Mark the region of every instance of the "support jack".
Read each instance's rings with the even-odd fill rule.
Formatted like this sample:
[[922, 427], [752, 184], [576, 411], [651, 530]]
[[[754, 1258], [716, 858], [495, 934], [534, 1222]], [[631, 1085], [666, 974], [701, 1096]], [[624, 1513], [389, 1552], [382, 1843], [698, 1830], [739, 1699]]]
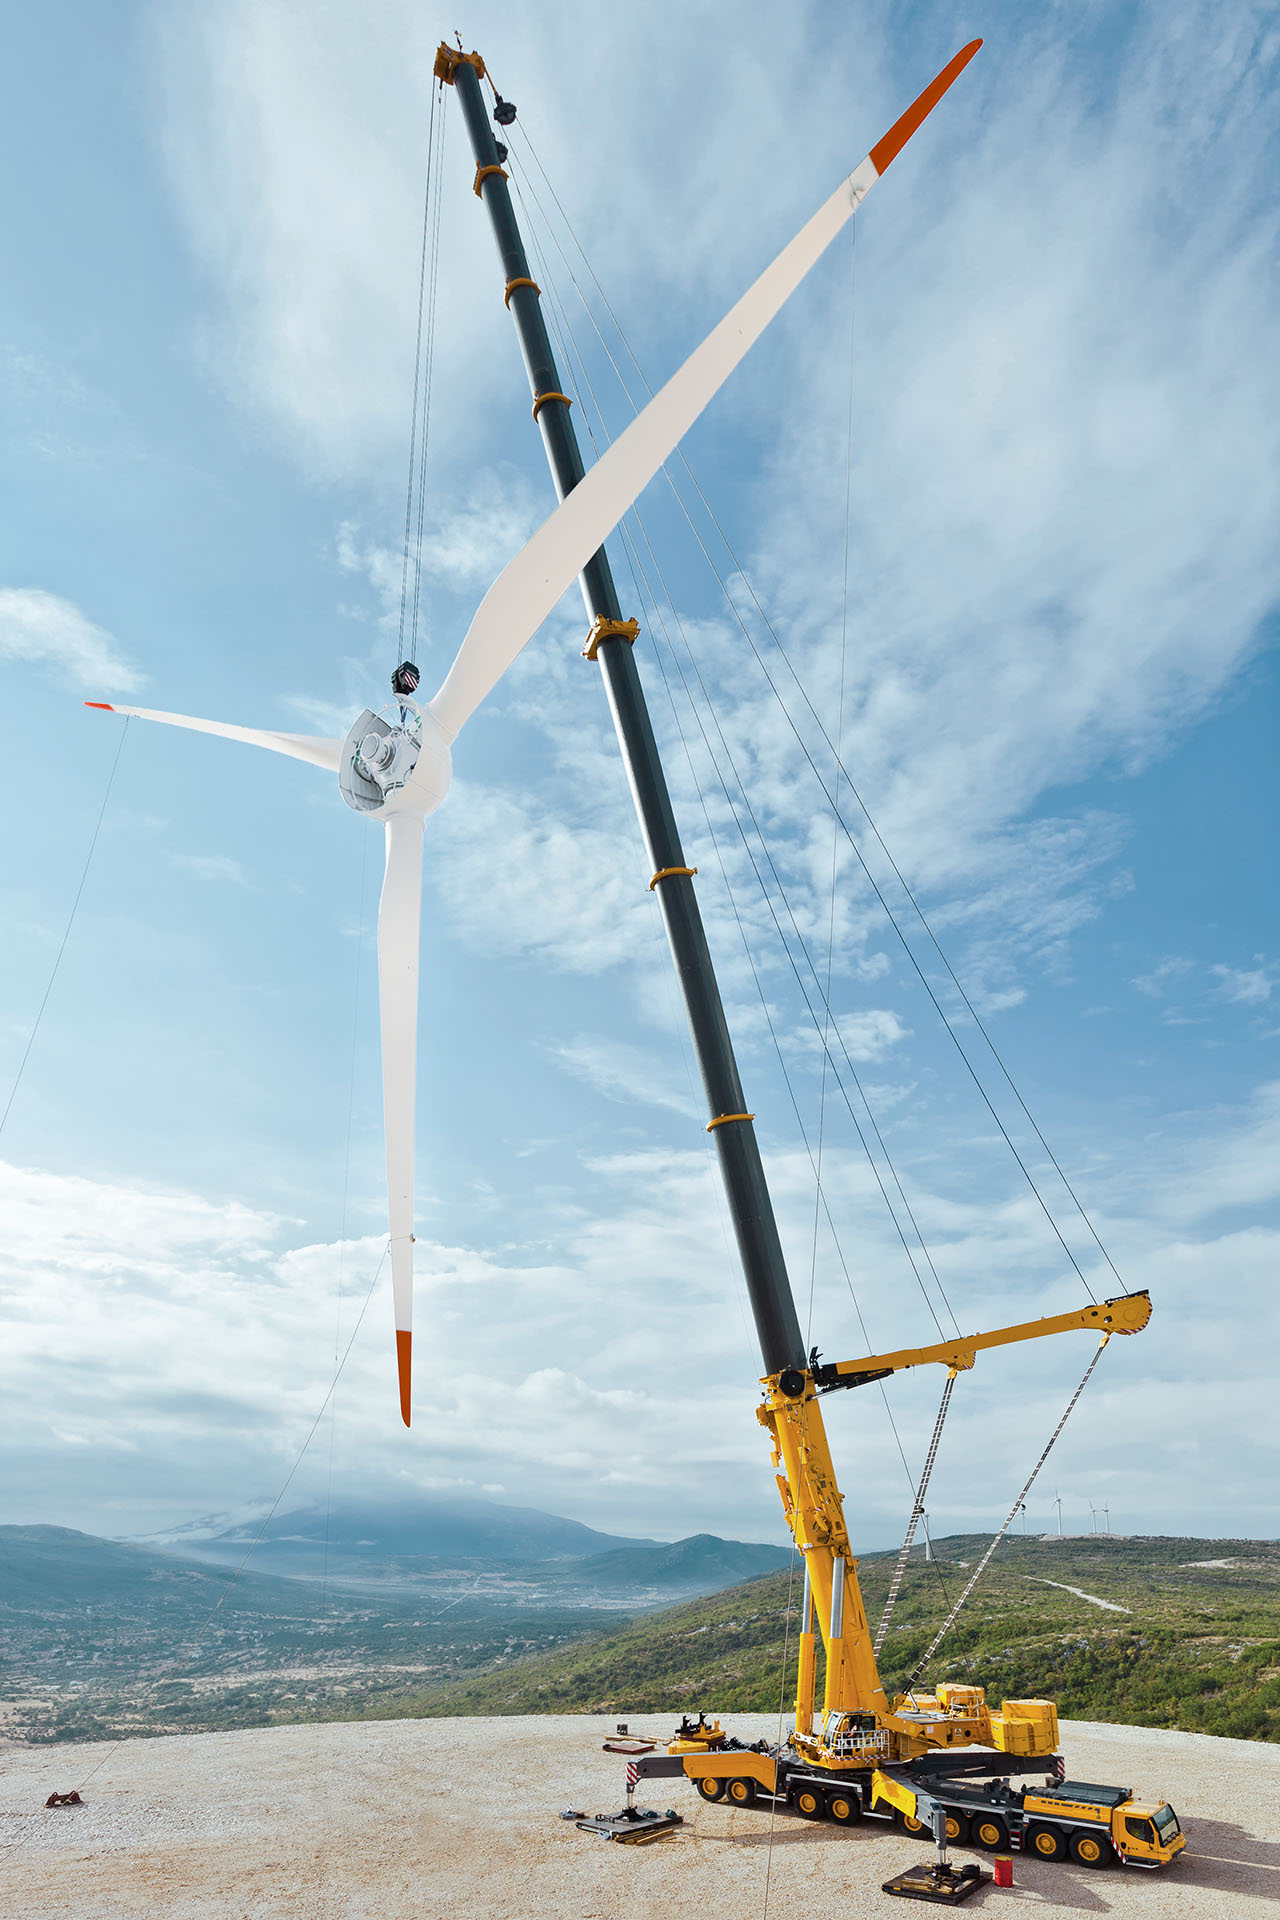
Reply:
[[660, 1812], [628, 1805], [618, 1812], [579, 1818], [575, 1823], [580, 1830], [595, 1833], [603, 1838], [625, 1844], [638, 1844], [661, 1836], [684, 1824], [683, 1818], [673, 1808]]
[[935, 1861], [909, 1869], [882, 1884], [882, 1891], [892, 1895], [941, 1904], [959, 1905], [992, 1877], [972, 1862], [958, 1868], [950, 1861], [947, 1846], [945, 1809], [922, 1794], [917, 1799], [917, 1811], [927, 1817], [932, 1825], [937, 1851]]
[[957, 1905], [979, 1889], [991, 1876], [972, 1863], [959, 1868], [948, 1862], [919, 1865], [881, 1884], [887, 1894], [942, 1904]]

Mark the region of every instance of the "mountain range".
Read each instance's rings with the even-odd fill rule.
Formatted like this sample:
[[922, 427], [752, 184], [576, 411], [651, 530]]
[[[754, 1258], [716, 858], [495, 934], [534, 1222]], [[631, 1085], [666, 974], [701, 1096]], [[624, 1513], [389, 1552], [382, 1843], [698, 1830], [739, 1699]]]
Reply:
[[296, 1579], [324, 1579], [347, 1588], [415, 1589], [432, 1594], [464, 1586], [469, 1590], [574, 1600], [577, 1605], [642, 1606], [682, 1595], [703, 1594], [779, 1568], [789, 1560], [786, 1548], [699, 1535], [675, 1542], [611, 1535], [557, 1515], [446, 1494], [423, 1493], [394, 1502], [314, 1504], [271, 1517], [264, 1529], [260, 1521], [201, 1520], [133, 1543], [195, 1562], [230, 1568], [239, 1564], [250, 1547], [255, 1571]]

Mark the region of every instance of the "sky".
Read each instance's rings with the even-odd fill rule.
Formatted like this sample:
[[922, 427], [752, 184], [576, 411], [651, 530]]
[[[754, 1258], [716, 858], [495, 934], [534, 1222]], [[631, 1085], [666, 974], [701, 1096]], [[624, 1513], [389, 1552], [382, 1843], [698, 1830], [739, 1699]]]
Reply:
[[[1280, 928], [1276, 928], [1280, 454], [1275, 11], [1256, 5], [712, 5], [566, 0], [551, 26], [509, 3], [435, 16], [417, 0], [210, 0], [183, 8], [54, 0], [16, 19], [2, 79], [0, 671], [11, 739], [0, 892], [5, 917], [0, 1140], [0, 1518], [128, 1535], [267, 1508], [299, 1458], [288, 1500], [403, 1497], [419, 1487], [542, 1507], [624, 1535], [784, 1537], [756, 1403], [759, 1361], [658, 912], [577, 596], [568, 596], [459, 740], [452, 796], [427, 825], [419, 1050], [416, 1400], [410, 1432], [396, 1413], [385, 1226], [373, 937], [382, 846], [316, 768], [84, 710], [111, 698], [262, 727], [342, 733], [396, 664], [432, 60], [456, 26], [518, 108], [512, 167], [587, 450], [624, 426], [641, 385], [659, 384], [961, 44], [981, 33], [984, 49], [694, 430], [611, 553], [681, 820], [806, 1331], [832, 1360], [1079, 1307], [1094, 1293], [1149, 1287], [1152, 1327], [1109, 1348], [1030, 1500], [1025, 1525], [1066, 1530], [1277, 1536], [1276, 1280], [1280, 1238]], [[460, 121], [447, 102], [418, 652], [431, 691], [489, 583], [553, 504]], [[928, 1501], [934, 1535], [999, 1526], [1093, 1350], [1079, 1333], [987, 1356], [959, 1383]], [[824, 1403], [855, 1544], [900, 1538], [944, 1377], [934, 1368]], [[1122, 1278], [1117, 1282], [911, 911], [887, 848]], [[966, 1055], [1043, 1196], [1061, 1242], [978, 1092]], [[828, 804], [839, 737], [843, 812], [865, 871]]]

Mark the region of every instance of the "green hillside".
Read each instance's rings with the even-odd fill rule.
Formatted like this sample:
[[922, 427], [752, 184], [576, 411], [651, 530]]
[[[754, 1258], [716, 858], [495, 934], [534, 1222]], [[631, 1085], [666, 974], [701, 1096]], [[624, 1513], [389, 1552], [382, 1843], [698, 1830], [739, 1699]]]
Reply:
[[[982, 1683], [994, 1699], [1042, 1694], [1054, 1699], [1065, 1717], [1184, 1729], [1240, 1738], [1280, 1740], [1280, 1543], [1106, 1537], [1054, 1541], [1008, 1540], [926, 1675]], [[624, 1714], [675, 1709], [774, 1711], [793, 1688], [799, 1589], [782, 1573], [646, 1618], [561, 1650], [513, 1661], [457, 1684], [410, 1695], [386, 1710], [425, 1715], [592, 1711]], [[889, 1689], [903, 1683], [988, 1543], [977, 1537], [957, 1537], [938, 1543], [935, 1564], [913, 1563], [880, 1664]], [[861, 1577], [873, 1625], [883, 1606], [893, 1555], [875, 1555], [861, 1561]], [[1124, 1611], [1113, 1611], [1064, 1590], [1073, 1586]], [[789, 1673], [783, 1686], [783, 1640], [789, 1641]]]
[[[495, 1593], [424, 1608], [421, 1599], [323, 1592], [311, 1583], [246, 1576], [208, 1620], [226, 1577], [164, 1557], [56, 1529], [0, 1529], [0, 1739], [65, 1740], [338, 1719], [588, 1711], [775, 1711], [793, 1692], [800, 1579], [774, 1572], [706, 1598], [627, 1620], [592, 1610], [518, 1604]], [[1064, 1716], [1280, 1740], [1280, 1543], [1250, 1541], [1085, 1537], [1055, 1541], [1008, 1539], [925, 1678], [978, 1681], [994, 1700], [1042, 1693], [1056, 1700]], [[888, 1687], [901, 1686], [989, 1542], [962, 1535], [938, 1543], [935, 1563], [912, 1561], [881, 1663]], [[864, 1556], [860, 1568], [870, 1619], [878, 1622], [894, 1555]]]

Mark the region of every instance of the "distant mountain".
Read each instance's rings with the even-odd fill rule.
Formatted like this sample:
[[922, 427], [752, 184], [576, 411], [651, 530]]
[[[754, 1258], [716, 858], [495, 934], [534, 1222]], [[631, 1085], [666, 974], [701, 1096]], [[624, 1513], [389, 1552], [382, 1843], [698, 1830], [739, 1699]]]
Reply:
[[[785, 1565], [788, 1551], [771, 1545], [727, 1541], [705, 1534], [672, 1543], [613, 1536], [545, 1511], [426, 1494], [398, 1503], [304, 1507], [273, 1518], [253, 1552], [252, 1565], [259, 1570], [302, 1580], [326, 1579], [354, 1590], [484, 1591], [524, 1605], [556, 1604], [640, 1608], [720, 1589]], [[238, 1564], [255, 1538], [260, 1522], [194, 1527], [152, 1537], [150, 1544], [223, 1567]]]
[[[133, 1611], [170, 1611], [185, 1618], [212, 1607], [226, 1587], [226, 1574], [136, 1544], [99, 1538], [76, 1530], [48, 1525], [0, 1525], [0, 1616], [55, 1612], [67, 1616], [88, 1609], [116, 1615]], [[273, 1615], [302, 1616], [310, 1611], [309, 1597], [291, 1582], [247, 1573], [235, 1584], [237, 1610]]]
[[[328, 1510], [317, 1504], [274, 1516], [253, 1553], [254, 1568], [294, 1577], [328, 1577], [365, 1582], [408, 1579], [454, 1571], [491, 1572], [501, 1568], [532, 1568], [562, 1561], [580, 1562], [618, 1550], [665, 1551], [664, 1543], [602, 1533], [575, 1521], [537, 1510], [426, 1492], [402, 1501], [364, 1504], [335, 1503]], [[151, 1536], [138, 1543], [221, 1565], [238, 1563], [259, 1532], [260, 1521], [233, 1524], [199, 1523]]]
[[667, 1545], [617, 1548], [558, 1568], [562, 1582], [628, 1590], [653, 1586], [668, 1595], [707, 1594], [778, 1570], [789, 1562], [790, 1550], [770, 1545], [730, 1541], [702, 1533]]

